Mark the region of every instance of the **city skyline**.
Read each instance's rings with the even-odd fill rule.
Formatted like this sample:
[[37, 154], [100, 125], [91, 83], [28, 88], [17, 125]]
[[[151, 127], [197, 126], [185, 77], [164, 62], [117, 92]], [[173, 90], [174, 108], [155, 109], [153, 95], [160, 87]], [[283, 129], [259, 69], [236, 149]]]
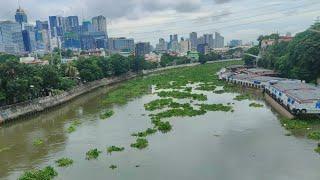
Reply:
[[[123, 36], [133, 38], [137, 41], [148, 41], [155, 45], [159, 37], [166, 37], [170, 34], [179, 34], [179, 36], [187, 37], [190, 32], [194, 31], [200, 34], [219, 32], [224, 34], [227, 42], [233, 39], [242, 39], [244, 42], [253, 41], [261, 34], [269, 34], [273, 32], [277, 32], [282, 29], [279, 33], [283, 34], [288, 31], [294, 34], [298, 32], [312, 24], [318, 14], [319, 2], [312, 0], [308, 2], [287, 0], [283, 1], [277, 0], [273, 0], [266, 2], [258, 2], [253, 3], [253, 0], [244, 0], [240, 2], [232, 1], [226, 1], [188, 0], [184, 1], [180, 0], [174, 2], [168, 1], [155, 1], [151, 3], [139, 1], [126, 1], [125, 5], [120, 2], [115, 3], [110, 6], [106, 6], [114, 1], [111, 0], [105, 1], [94, 0], [89, 2], [85, 0], [77, 1], [72, 1], [73, 6], [69, 8], [71, 1], [57, 2], [40, 2], [36, 0], [26, 2], [22, 0], [21, 5], [28, 15], [29, 21], [34, 23], [37, 20], [47, 20], [50, 15], [61, 15], [65, 16], [78, 15], [81, 23], [83, 17], [90, 20], [92, 16], [103, 15], [107, 18], [108, 26], [108, 31], [111, 37], [121, 37]], [[13, 20], [14, 11], [18, 6], [16, 2], [10, 2], [0, 1], [0, 20]], [[114, 12], [120, 8], [121, 12]], [[37, 6], [37, 10], [33, 9]], [[100, 7], [107, 7], [102, 9]]]

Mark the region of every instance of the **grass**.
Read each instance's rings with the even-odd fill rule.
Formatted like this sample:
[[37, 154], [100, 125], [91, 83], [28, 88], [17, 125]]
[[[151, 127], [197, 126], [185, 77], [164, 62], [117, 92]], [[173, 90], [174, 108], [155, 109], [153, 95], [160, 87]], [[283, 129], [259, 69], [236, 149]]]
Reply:
[[139, 137], [145, 137], [149, 135], [151, 135], [157, 132], [157, 129], [148, 128], [146, 131], [135, 133], [132, 134], [132, 136]]
[[115, 165], [110, 165], [109, 168], [113, 170], [117, 168], [117, 166]]
[[58, 165], [60, 167], [64, 167], [71, 166], [73, 164], [73, 160], [69, 158], [62, 158], [60, 159], [56, 161], [55, 161]]
[[125, 150], [125, 148], [123, 147], [111, 146], [107, 148], [107, 152], [110, 154], [113, 152], [120, 152]]
[[260, 108], [264, 107], [264, 105], [262, 104], [255, 103], [251, 103], [249, 106], [249, 107]]
[[43, 169], [37, 169], [29, 171], [24, 172], [24, 174], [18, 178], [20, 179], [18, 180], [50, 180], [54, 178], [54, 177], [58, 175], [58, 174], [54, 169], [53, 167], [49, 166], [48, 166]]
[[97, 149], [93, 149], [89, 150], [86, 154], [86, 160], [97, 159], [99, 157], [100, 153], [103, 153]]
[[100, 119], [105, 119], [109, 118], [114, 115], [114, 111], [111, 110], [107, 110], [106, 112], [100, 115]]
[[190, 98], [194, 100], [203, 101], [207, 100], [207, 96], [203, 94], [194, 94], [190, 92], [171, 91], [162, 91], [158, 93], [158, 96], [163, 97], [170, 97], [178, 99], [183, 99]]
[[234, 98], [234, 100], [241, 101], [246, 100], [250, 100], [251, 98], [252, 97], [248, 94], [241, 94], [243, 95], [239, 95]]
[[34, 146], [39, 146], [43, 144], [43, 140], [39, 139], [36, 139], [33, 143]]
[[320, 131], [314, 131], [316, 132], [312, 132], [307, 135], [308, 139], [316, 140], [320, 140]]
[[200, 107], [201, 110], [206, 111], [221, 111], [228, 112], [232, 110], [232, 106], [226, 106], [222, 104], [201, 104]]
[[143, 149], [147, 147], [148, 146], [148, 142], [147, 139], [142, 138], [138, 138], [135, 143], [133, 143], [130, 145], [131, 147], [139, 149]]

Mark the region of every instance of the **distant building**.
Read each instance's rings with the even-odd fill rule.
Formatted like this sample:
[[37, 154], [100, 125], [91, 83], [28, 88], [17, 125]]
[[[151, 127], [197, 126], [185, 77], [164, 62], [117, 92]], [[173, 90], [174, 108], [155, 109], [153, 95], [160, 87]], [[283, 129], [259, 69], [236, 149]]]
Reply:
[[187, 58], [190, 59], [191, 59], [191, 61], [195, 62], [199, 61], [199, 53], [196, 51], [189, 51], [187, 54]]
[[190, 40], [181, 40], [180, 43], [180, 53], [184, 55], [188, 54], [186, 53], [189, 52], [192, 48], [192, 44]]
[[16, 10], [15, 17], [15, 21], [20, 24], [21, 29], [22, 28], [23, 24], [28, 22], [27, 16], [24, 10], [20, 7]]
[[208, 44], [198, 44], [197, 49], [197, 51], [201, 54], [206, 54], [208, 48], [209, 48]]
[[79, 30], [79, 21], [78, 16], [68, 16], [66, 19], [66, 27], [64, 28], [67, 28], [63, 31], [70, 32], [78, 32]]
[[22, 33], [24, 48], [25, 51], [30, 53], [36, 50], [36, 45], [35, 32], [30, 30], [30, 29], [28, 30], [23, 30]]
[[189, 38], [191, 43], [191, 47], [192, 49], [196, 49], [198, 44], [198, 40], [197, 33], [196, 32], [192, 32], [192, 34], [191, 32]]
[[242, 40], [231, 40], [229, 44], [230, 47], [235, 47], [242, 46]]
[[151, 51], [151, 47], [149, 42], [140, 42], [136, 44], [135, 47], [135, 56], [140, 56], [144, 57], [145, 55], [150, 53]]
[[92, 23], [94, 31], [99, 32], [106, 32], [107, 34], [107, 24], [106, 19], [105, 17], [100, 15], [101, 16], [93, 17], [92, 19]]
[[168, 44], [162, 37], [161, 39], [160, 37], [159, 42], [156, 46], [156, 47], [155, 51], [159, 53], [166, 53], [168, 49]]
[[213, 34], [205, 34], [203, 35], [204, 41], [203, 43], [208, 44], [209, 47], [212, 48], [214, 47], [214, 41]]
[[119, 37], [121, 38], [109, 38], [108, 41], [109, 50], [115, 52], [133, 52], [134, 50], [134, 39], [130, 39], [123, 37]]
[[0, 22], [0, 49], [3, 53], [4, 52], [11, 54], [19, 54], [24, 53], [24, 48], [23, 39], [22, 35], [21, 26], [18, 22], [7, 21], [4, 21]]
[[215, 39], [214, 48], [223, 48], [224, 46], [224, 37], [220, 35], [222, 34], [216, 32], [215, 35]]
[[59, 16], [49, 16], [49, 22], [51, 34], [51, 37], [55, 37], [59, 36], [59, 37], [63, 36], [63, 33], [66, 27], [66, 18]]

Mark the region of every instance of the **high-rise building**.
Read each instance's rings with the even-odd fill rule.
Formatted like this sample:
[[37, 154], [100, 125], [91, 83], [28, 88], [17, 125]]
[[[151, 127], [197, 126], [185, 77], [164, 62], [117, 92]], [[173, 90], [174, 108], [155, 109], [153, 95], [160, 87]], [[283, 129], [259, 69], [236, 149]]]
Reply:
[[156, 46], [156, 51], [159, 53], [166, 53], [168, 49], [168, 44], [162, 37], [161, 39], [160, 37], [159, 42]]
[[106, 18], [104, 16], [100, 15], [101, 16], [93, 17], [92, 19], [92, 23], [94, 31], [99, 32], [103, 32], [107, 33], [107, 27]]
[[17, 23], [19, 22], [6, 21], [2, 21], [1, 23], [0, 21], [0, 42], [1, 50], [4, 52], [11, 54], [20, 54], [24, 52], [24, 47], [22, 33], [21, 28], [21, 24]]
[[57, 16], [49, 16], [49, 22], [51, 34], [51, 37], [55, 37], [59, 36], [59, 37], [63, 36], [63, 34], [66, 28], [66, 19], [65, 17]]
[[206, 49], [210, 48], [209, 47], [208, 44], [204, 43], [205, 44], [198, 44], [197, 49], [197, 51], [201, 54], [206, 54]]
[[180, 43], [180, 53], [187, 55], [188, 51], [190, 51], [192, 49], [191, 42], [190, 40], [181, 40]]
[[222, 37], [220, 33], [216, 32], [215, 35], [215, 39], [214, 48], [223, 48], [224, 46], [224, 39], [223, 35]]
[[81, 29], [81, 33], [84, 34], [91, 32], [93, 32], [93, 27], [91, 22], [89, 21], [83, 21], [82, 24]]
[[214, 47], [214, 43], [213, 34], [205, 34], [203, 35], [204, 39], [204, 43], [208, 44], [209, 47], [212, 48]]
[[151, 51], [151, 46], [149, 42], [140, 42], [136, 44], [135, 47], [135, 56], [145, 56], [145, 55], [150, 53]]
[[36, 30], [49, 30], [49, 26], [48, 21], [43, 21], [37, 20], [36, 23], [36, 28], [35, 26]]
[[35, 33], [34, 31], [27, 30], [23, 30], [22, 33], [24, 48], [25, 51], [30, 53], [36, 50], [36, 46]]
[[169, 49], [175, 52], [178, 52], [179, 50], [179, 48], [178, 35], [176, 34], [172, 35], [170, 35]]
[[68, 32], [78, 32], [79, 30], [79, 21], [78, 16], [68, 16], [66, 19], [66, 27], [65, 31]]
[[16, 10], [15, 17], [15, 21], [20, 24], [20, 25], [22, 29], [23, 24], [28, 22], [27, 16], [24, 10], [20, 7]]
[[190, 32], [190, 37], [189, 37], [191, 44], [192, 49], [196, 49], [197, 48], [198, 40], [197, 33], [196, 32], [192, 32], [191, 34]]
[[231, 40], [229, 44], [230, 47], [237, 47], [242, 45], [242, 40]]
[[124, 37], [119, 37], [121, 38], [109, 38], [108, 40], [108, 44], [109, 50], [116, 52], [133, 52], [134, 50], [134, 39], [128, 39]]

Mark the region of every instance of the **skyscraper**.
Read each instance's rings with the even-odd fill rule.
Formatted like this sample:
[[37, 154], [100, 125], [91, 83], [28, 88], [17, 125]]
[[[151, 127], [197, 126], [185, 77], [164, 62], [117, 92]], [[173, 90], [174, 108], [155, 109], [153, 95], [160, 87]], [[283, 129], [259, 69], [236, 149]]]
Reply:
[[156, 51], [159, 53], [163, 53], [167, 52], [168, 48], [168, 44], [162, 37], [161, 39], [160, 37], [159, 42], [156, 46]]
[[22, 34], [21, 29], [21, 25], [17, 22], [7, 21], [4, 21], [0, 22], [0, 39], [1, 47], [2, 51], [11, 54], [20, 54], [24, 52], [24, 47]]
[[214, 47], [214, 43], [213, 34], [205, 34], [203, 35], [204, 39], [204, 43], [208, 44], [209, 47], [212, 48]]
[[134, 50], [134, 39], [128, 39], [124, 37], [119, 37], [121, 38], [109, 38], [108, 40], [108, 44], [109, 48], [111, 51], [120, 52], [133, 52]]
[[24, 10], [20, 7], [16, 10], [15, 17], [15, 21], [20, 24], [22, 30], [22, 26], [23, 24], [28, 22], [27, 16]]
[[79, 21], [78, 16], [68, 16], [66, 19], [66, 27], [65, 31], [68, 32], [75, 32], [79, 31]]
[[214, 42], [215, 48], [223, 48], [224, 46], [224, 39], [223, 35], [222, 37], [220, 33], [216, 32], [215, 33], [215, 44]]
[[93, 27], [96, 32], [103, 32], [107, 33], [107, 29], [106, 18], [104, 16], [100, 15], [101, 16], [93, 17], [92, 19], [92, 23]]
[[149, 42], [140, 42], [136, 44], [135, 47], [135, 55], [138, 56], [143, 56], [150, 53], [151, 51], [151, 47]]
[[198, 40], [197, 33], [196, 32], [192, 32], [191, 34], [190, 32], [190, 37], [189, 37], [191, 44], [192, 49], [196, 49], [198, 44]]

